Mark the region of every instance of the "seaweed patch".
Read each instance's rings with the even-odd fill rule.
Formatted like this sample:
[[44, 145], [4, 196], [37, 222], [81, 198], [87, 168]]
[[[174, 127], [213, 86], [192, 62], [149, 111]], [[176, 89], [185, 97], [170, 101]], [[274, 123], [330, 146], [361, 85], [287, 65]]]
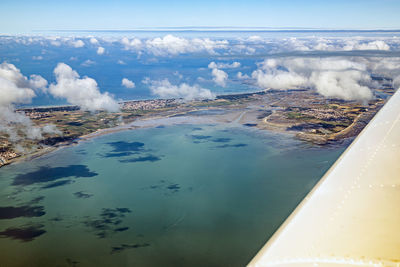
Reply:
[[26, 205], [24, 206], [14, 207], [10, 206], [4, 207], [0, 207], [0, 219], [10, 219], [22, 217], [40, 217], [46, 214], [46, 213], [43, 206], [30, 206]]
[[70, 266], [74, 267], [79, 266], [77, 265], [81, 262], [73, 260], [69, 258], [67, 258], [66, 261], [67, 265]]
[[61, 180], [59, 181], [53, 182], [41, 187], [41, 189], [46, 189], [62, 186], [73, 183], [75, 182], [72, 180]]
[[130, 156], [135, 154], [139, 154], [139, 152], [120, 152], [116, 153], [107, 153], [103, 155], [100, 155], [107, 158], [119, 157], [123, 157]]
[[212, 140], [213, 142], [220, 143], [227, 143], [231, 141], [233, 139], [229, 138], [216, 138]]
[[168, 195], [179, 192], [181, 188], [181, 187], [179, 184], [170, 182], [165, 180], [160, 180], [159, 183], [152, 185], [148, 187], [142, 188], [144, 189], [159, 190], [164, 191], [165, 194]]
[[119, 246], [112, 247], [111, 250], [111, 254], [119, 253], [127, 249], [133, 249], [147, 247], [151, 245], [147, 243], [142, 243], [144, 244], [135, 244], [131, 245], [127, 244], [123, 244]]
[[10, 238], [15, 240], [19, 240], [23, 242], [33, 241], [36, 238], [47, 232], [43, 229], [44, 225], [40, 224], [30, 224], [20, 227], [12, 227], [8, 228], [5, 230], [0, 232], [0, 237], [6, 238]]
[[125, 231], [129, 229], [129, 227], [122, 227], [114, 229], [114, 232], [121, 232]]
[[86, 199], [92, 197], [93, 195], [94, 194], [86, 193], [83, 191], [78, 191], [80, 192], [75, 192], [74, 195], [75, 197], [80, 198]]
[[83, 222], [85, 226], [89, 227], [99, 238], [104, 238], [114, 232], [118, 232], [125, 231], [129, 229], [128, 227], [122, 227], [118, 226], [122, 223], [123, 218], [125, 217], [127, 213], [131, 213], [131, 210], [127, 208], [117, 208], [113, 209], [109, 208], [103, 208], [98, 218], [95, 219], [89, 218]]
[[191, 135], [191, 138], [195, 140], [204, 140], [212, 138], [212, 136], [206, 135]]
[[218, 148], [236, 148], [245, 147], [249, 145], [243, 143], [239, 143], [237, 144], [225, 144], [217, 146], [215, 147]]
[[14, 179], [12, 185], [30, 185], [38, 183], [54, 182], [54, 181], [69, 177], [74, 177], [78, 178], [83, 177], [93, 177], [98, 175], [97, 173], [89, 170], [87, 166], [83, 165], [71, 165], [64, 167], [55, 167], [41, 166], [38, 170], [23, 174], [17, 175]]
[[119, 141], [115, 141], [117, 142], [112, 142], [106, 143], [109, 145], [113, 147], [115, 149], [111, 152], [133, 152], [131, 151], [137, 152], [142, 151], [144, 148], [144, 143], [140, 142], [131, 142]]
[[134, 158], [129, 159], [119, 160], [122, 163], [126, 163], [143, 162], [153, 162], [161, 160], [161, 158], [157, 156], [151, 155], [147, 155], [149, 156], [142, 156]]

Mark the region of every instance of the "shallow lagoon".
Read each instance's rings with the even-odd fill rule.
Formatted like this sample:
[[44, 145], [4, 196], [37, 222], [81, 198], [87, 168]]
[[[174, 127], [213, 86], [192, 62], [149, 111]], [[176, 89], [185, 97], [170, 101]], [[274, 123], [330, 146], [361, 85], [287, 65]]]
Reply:
[[250, 127], [222, 125], [180, 125], [132, 130], [101, 136], [82, 142], [78, 145], [61, 149], [31, 161], [0, 168], [0, 238], [1, 262], [6, 266], [243, 266], [248, 262], [343, 151], [346, 145], [331, 147], [316, 147], [294, 140], [291, 136], [260, 131]]

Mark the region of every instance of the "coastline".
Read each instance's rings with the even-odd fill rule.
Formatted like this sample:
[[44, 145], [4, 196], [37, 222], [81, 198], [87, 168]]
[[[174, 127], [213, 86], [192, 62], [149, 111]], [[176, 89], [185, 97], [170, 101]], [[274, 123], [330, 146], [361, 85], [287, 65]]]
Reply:
[[[49, 117], [58, 123], [57, 115], [70, 116], [64, 122], [55, 125], [69, 133], [72, 128], [76, 131], [67, 136], [50, 137], [46, 140], [42, 140], [42, 145], [34, 151], [9, 159], [0, 167], [11, 164], [39, 157], [63, 147], [69, 146], [96, 137], [121, 131], [150, 127], [158, 127], [160, 119], [164, 125], [167, 119], [172, 124], [208, 122], [215, 123], [233, 123], [272, 132], [291, 134], [297, 139], [317, 145], [325, 145], [356, 136], [385, 102], [382, 100], [369, 104], [368, 109], [360, 108], [360, 104], [353, 102], [345, 103], [341, 101], [329, 100], [313, 95], [306, 91], [271, 91], [260, 91], [252, 93], [247, 92], [230, 95], [222, 95], [213, 100], [195, 100], [183, 103], [180, 99], [170, 99], [126, 101], [121, 103], [121, 112], [114, 114], [101, 113], [97, 114], [84, 113], [71, 106], [46, 107], [30, 108], [26, 110], [33, 121], [40, 121]], [[351, 123], [337, 128], [333, 132], [330, 128], [324, 129], [326, 125], [332, 118], [328, 120], [320, 119], [321, 115], [334, 112], [329, 105], [339, 104], [351, 110]], [[311, 119], [300, 115], [304, 106], [309, 106], [308, 99], [317, 100], [321, 103], [311, 105], [305, 112], [316, 112], [316, 117]], [[346, 119], [350, 122], [348, 114], [343, 111], [339, 117], [334, 119], [341, 120]], [[297, 117], [293, 118], [291, 112], [301, 106], [300, 111], [295, 110]], [[88, 122], [93, 124], [95, 120], [97, 124], [88, 127]], [[353, 110], [358, 107], [358, 113]]]

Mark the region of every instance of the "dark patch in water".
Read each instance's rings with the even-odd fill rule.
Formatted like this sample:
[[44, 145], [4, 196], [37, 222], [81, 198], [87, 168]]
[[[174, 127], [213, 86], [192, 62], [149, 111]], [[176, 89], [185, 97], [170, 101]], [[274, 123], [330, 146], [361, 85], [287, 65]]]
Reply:
[[129, 229], [129, 227], [122, 227], [114, 229], [115, 232], [121, 232], [125, 231]]
[[229, 138], [216, 138], [212, 140], [213, 142], [220, 143], [226, 143], [231, 141], [233, 139]]
[[73, 260], [69, 258], [67, 258], [66, 261], [67, 265], [70, 266], [74, 267], [79, 266], [77, 265], [81, 262]]
[[7, 207], [0, 207], [0, 219], [11, 219], [21, 217], [38, 217], [42, 216], [46, 214], [43, 206], [25, 206], [15, 207], [9, 206]]
[[246, 144], [240, 143], [238, 144], [225, 144], [218, 146], [215, 147], [218, 148], [229, 148], [229, 147], [233, 148], [237, 148], [249, 146]]
[[197, 140], [204, 140], [209, 139], [213, 136], [203, 135], [191, 135], [192, 139]]
[[127, 249], [134, 249], [139, 248], [146, 247], [150, 246], [150, 244], [144, 243], [142, 244], [135, 244], [131, 245], [127, 244], [121, 244], [120, 246], [112, 247], [111, 252], [111, 254], [119, 253]]
[[75, 182], [72, 180], [61, 180], [59, 181], [55, 181], [57, 182], [50, 183], [40, 188], [42, 189], [46, 189], [62, 186], [73, 183]]
[[199, 127], [195, 127], [191, 130], [196, 131], [203, 130], [203, 129]]
[[177, 184], [173, 184], [168, 186], [167, 185], [167, 189], [171, 190], [175, 192], [178, 192], [180, 188], [181, 187]]
[[65, 178], [74, 176], [78, 178], [83, 177], [93, 177], [99, 175], [95, 172], [91, 172], [86, 165], [70, 165], [66, 167], [50, 167], [46, 166], [42, 167], [35, 171], [23, 174], [17, 175], [14, 179], [12, 185], [30, 185], [38, 183], [43, 183], [50, 182]]
[[54, 218], [49, 219], [49, 221], [58, 222], [63, 220], [62, 217], [58, 216], [56, 217], [52, 217]]
[[156, 128], [161, 129], [165, 128], [165, 126], [161, 125], [157, 126], [156, 127]]
[[115, 141], [117, 142], [112, 142], [106, 143], [109, 145], [113, 147], [115, 149], [111, 152], [137, 152], [142, 151], [144, 147], [144, 143], [140, 142], [131, 142], [119, 141]]
[[45, 197], [44, 196], [40, 196], [38, 197], [37, 197], [28, 202], [28, 205], [31, 205], [36, 204], [42, 201]]
[[38, 224], [30, 224], [32, 225], [28, 225], [20, 227], [12, 227], [8, 228], [5, 230], [0, 232], [0, 237], [9, 238], [16, 240], [21, 240], [19, 241], [26, 242], [31, 241], [47, 232], [43, 229], [44, 225]]
[[242, 125], [249, 127], [254, 127], [258, 125], [255, 123], [246, 123]]
[[102, 211], [97, 219], [90, 219], [90, 218], [83, 222], [87, 227], [91, 228], [99, 238], [104, 238], [108, 236], [111, 232], [115, 232], [122, 228], [124, 227], [116, 227], [122, 223], [122, 219], [125, 217], [126, 213], [131, 213], [131, 210], [127, 208], [117, 208], [113, 209], [109, 208], [103, 208]]
[[104, 155], [101, 156], [108, 158], [119, 157], [121, 157], [130, 156], [136, 154], [138, 154], [138, 152], [120, 152], [118, 153], [107, 153]]
[[84, 191], [78, 191], [80, 192], [76, 192], [75, 191], [74, 196], [78, 198], [82, 198], [86, 199], [92, 197], [93, 195], [93, 194], [82, 192]]
[[145, 161], [153, 162], [161, 160], [161, 158], [153, 155], [149, 155], [147, 156], [143, 156], [135, 158], [128, 159], [124, 160], [118, 160], [122, 163], [126, 163], [143, 162], [147, 162]]
[[143, 188], [143, 189], [160, 190], [165, 191], [163, 192], [167, 195], [169, 195], [172, 193], [178, 193], [181, 188], [181, 186], [180, 185], [176, 183], [172, 183], [164, 180], [160, 180], [160, 181], [158, 184], [152, 185], [148, 187]]

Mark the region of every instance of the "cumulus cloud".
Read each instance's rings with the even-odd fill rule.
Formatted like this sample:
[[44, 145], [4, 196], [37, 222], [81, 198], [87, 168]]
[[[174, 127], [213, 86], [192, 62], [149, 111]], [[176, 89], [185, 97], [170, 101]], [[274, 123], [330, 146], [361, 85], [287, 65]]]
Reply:
[[105, 48], [103, 47], [98, 47], [97, 52], [98, 55], [103, 55], [105, 51]]
[[54, 72], [56, 79], [56, 83], [50, 85], [49, 92], [54, 96], [60, 98], [65, 98], [70, 104], [77, 105], [82, 109], [90, 111], [103, 110], [114, 112], [119, 110], [119, 104], [107, 93], [101, 93], [95, 80], [88, 77], [81, 78], [78, 73], [65, 63], [59, 63], [54, 70]]
[[356, 50], [382, 50], [386, 51], [390, 50], [390, 46], [383, 41], [382, 40], [378, 40], [369, 42], [361, 42], [350, 40], [351, 41], [347, 41], [347, 42], [343, 48], [343, 50], [349, 51]]
[[75, 40], [71, 42], [72, 46], [74, 46], [76, 48], [80, 48], [85, 46], [85, 44], [82, 40], [78, 39], [79, 40]]
[[260, 68], [253, 72], [252, 76], [260, 87], [278, 89], [287, 89], [303, 87], [309, 87], [314, 89], [320, 94], [326, 97], [348, 100], [358, 100], [365, 101], [373, 98], [372, 90], [368, 87], [373, 83], [370, 74], [366, 65], [360, 62], [356, 62], [345, 58], [286, 58], [282, 59], [268, 59], [261, 64]]
[[30, 103], [35, 94], [34, 90], [30, 87], [30, 82], [27, 77], [23, 76], [19, 69], [18, 69], [12, 64], [4, 62], [0, 66], [0, 105], [5, 106], [22, 103]]
[[82, 63], [80, 64], [85, 67], [89, 67], [95, 64], [95, 62], [89, 59], [87, 60]]
[[32, 59], [35, 60], [42, 60], [43, 58], [43, 56], [33, 56]]
[[135, 87], [135, 83], [132, 81], [126, 78], [123, 78], [121, 83], [124, 87], [129, 88], [133, 88]]
[[46, 79], [39, 75], [33, 74], [34, 75], [30, 75], [29, 83], [31, 87], [35, 89], [39, 89], [45, 92], [47, 91], [47, 87], [48, 83]]
[[225, 71], [218, 69], [218, 65], [214, 62], [212, 62], [207, 66], [212, 70], [211, 74], [213, 78], [213, 80], [216, 84], [221, 86], [224, 87], [226, 86], [226, 82], [228, 78], [228, 74]]
[[20, 104], [30, 103], [36, 95], [34, 90], [46, 87], [47, 85], [47, 81], [39, 75], [31, 75], [29, 79], [21, 73], [19, 69], [15, 65], [3, 62], [5, 63], [0, 64], [0, 132], [7, 133], [9, 141], [16, 142], [21, 139], [20, 132], [24, 134], [23, 138], [34, 139], [41, 139], [43, 133], [53, 133], [57, 130], [52, 125], [52, 132], [49, 127], [43, 128], [34, 125], [30, 119], [23, 112], [16, 112], [14, 106]]
[[238, 79], [250, 79], [250, 77], [246, 74], [241, 73], [243, 72], [238, 72], [236, 76], [237, 76]]
[[186, 100], [201, 99], [212, 99], [216, 97], [210, 90], [203, 88], [196, 84], [194, 85], [190, 85], [186, 83], [179, 84], [177, 85], [171, 84], [169, 80], [165, 79], [160, 81], [153, 81], [146, 78], [143, 82], [150, 85], [150, 89], [153, 94], [158, 96], [162, 98], [182, 98]]
[[99, 42], [96, 38], [92, 37], [89, 39], [89, 42], [94, 45], [98, 45], [99, 43]]
[[200, 52], [206, 52], [210, 54], [216, 54], [216, 49], [222, 49], [227, 48], [228, 41], [224, 40], [212, 40], [208, 38], [201, 39], [201, 38], [188, 39], [174, 36], [175, 35], [167, 35], [163, 37], [158, 37], [151, 39], [143, 40], [143, 41], [137, 38], [129, 39], [125, 37], [121, 39], [121, 44], [128, 50], [132, 50], [140, 53], [144, 52], [158, 56], [167, 56], [183, 54], [187, 53]]
[[210, 68], [216, 68], [225, 69], [223, 68], [228, 69], [238, 68], [242, 65], [241, 64], [240, 62], [234, 62], [230, 64], [228, 63], [224, 63], [220, 62], [218, 63], [212, 62], [207, 66]]

